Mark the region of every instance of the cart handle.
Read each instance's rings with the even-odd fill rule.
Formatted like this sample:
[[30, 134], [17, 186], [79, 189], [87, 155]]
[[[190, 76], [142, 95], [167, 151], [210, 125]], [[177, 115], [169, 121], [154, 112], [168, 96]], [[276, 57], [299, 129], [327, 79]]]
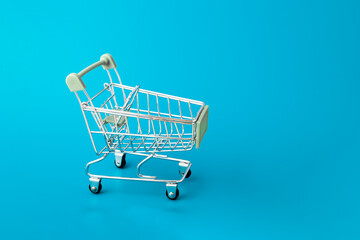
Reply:
[[90, 65], [78, 73], [79, 74], [73, 73], [69, 74], [66, 79], [66, 83], [69, 88], [71, 92], [77, 92], [75, 91], [85, 90], [86, 87], [84, 83], [81, 78], [86, 74], [96, 68], [102, 65], [105, 70], [116, 68], [116, 64], [113, 58], [110, 54], [105, 54], [101, 56], [99, 61]]

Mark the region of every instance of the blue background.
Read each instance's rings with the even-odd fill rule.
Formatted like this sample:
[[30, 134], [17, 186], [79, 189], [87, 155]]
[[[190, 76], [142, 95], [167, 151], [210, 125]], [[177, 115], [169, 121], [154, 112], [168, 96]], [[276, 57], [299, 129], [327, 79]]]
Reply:
[[[359, 223], [360, 91], [360, 4], [356, 1], [256, 1], [101, 1], [0, 1], [0, 78], [1, 82], [0, 95], [1, 112], [0, 159], [1, 182], [0, 201], [0, 239], [81, 239], [212, 239], [360, 239]], [[142, 88], [200, 100], [210, 105], [209, 129], [199, 150], [171, 155], [193, 161], [193, 174], [190, 179], [179, 185], [180, 196], [178, 201], [168, 201], [163, 184], [119, 181], [103, 181], [103, 192], [96, 196], [88, 191], [88, 179], [84, 173], [84, 164], [95, 158], [78, 103], [65, 84], [65, 77], [72, 72], [77, 72], [98, 59], [103, 53], [111, 53], [115, 58], [123, 83], [133, 86], [140, 84]], [[112, 174], [133, 174], [138, 159], [128, 157], [128, 168], [123, 171], [115, 168], [111, 159], [103, 162], [99, 169]], [[162, 172], [173, 167], [154, 163], [156, 167], [144, 171]], [[97, 78], [88, 77], [86, 84], [89, 89]], [[93, 76], [104, 74], [101, 70], [96, 70]]]

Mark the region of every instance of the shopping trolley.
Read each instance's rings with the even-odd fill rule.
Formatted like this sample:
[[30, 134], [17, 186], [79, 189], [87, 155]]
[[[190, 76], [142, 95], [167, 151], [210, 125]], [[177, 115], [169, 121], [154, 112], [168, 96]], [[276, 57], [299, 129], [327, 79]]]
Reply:
[[[79, 102], [91, 140], [94, 149], [99, 158], [88, 163], [85, 168], [90, 181], [89, 188], [92, 193], [99, 193], [102, 188], [101, 180], [105, 179], [145, 181], [166, 183], [166, 196], [173, 201], [179, 196], [178, 184], [191, 175], [191, 161], [169, 157], [158, 153], [163, 152], [188, 151], [192, 149], [195, 144], [198, 149], [207, 129], [209, 107], [202, 102], [142, 89], [138, 86], [132, 87], [122, 84], [121, 79], [117, 71], [115, 62], [110, 54], [103, 54], [99, 61], [89, 66], [77, 74], [73, 73], [67, 76], [66, 82], [71, 92], [74, 92]], [[115, 154], [115, 167], [124, 168], [126, 163], [126, 154], [140, 155], [144, 158], [137, 166], [137, 177], [108, 176], [89, 173], [89, 166], [105, 159], [110, 154]], [[180, 179], [160, 179], [155, 176], [141, 174], [141, 165], [153, 158], [178, 162]], [[106, 70], [109, 78], [109, 82], [104, 83], [101, 90], [93, 95], [85, 91], [86, 87], [82, 79], [84, 75], [101, 65]], [[117, 75], [118, 83], [113, 82], [112, 75]], [[110, 69], [114, 70], [111, 74]]]

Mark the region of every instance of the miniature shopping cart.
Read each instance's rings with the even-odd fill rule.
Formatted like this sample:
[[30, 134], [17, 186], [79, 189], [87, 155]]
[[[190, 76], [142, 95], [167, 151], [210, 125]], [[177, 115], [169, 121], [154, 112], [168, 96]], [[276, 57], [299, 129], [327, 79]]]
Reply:
[[[102, 188], [101, 179], [107, 179], [149, 181], [166, 183], [166, 194], [169, 199], [174, 200], [179, 196], [178, 184], [191, 175], [191, 161], [168, 157], [158, 153], [163, 152], [185, 151], [191, 150], [195, 144], [198, 149], [207, 129], [209, 107], [202, 102], [141, 89], [139, 86], [131, 87], [123, 84], [117, 71], [115, 62], [110, 54], [103, 54], [99, 61], [86, 68], [77, 74], [73, 73], [67, 76], [66, 82], [71, 92], [74, 92], [79, 102], [94, 149], [99, 158], [86, 164], [86, 172], [90, 179], [89, 189], [93, 193], [99, 193]], [[113, 152], [115, 156], [115, 165], [119, 168], [124, 168], [126, 161], [125, 154], [135, 154], [144, 158], [137, 166], [137, 177], [129, 177], [98, 175], [89, 173], [90, 165], [100, 162]], [[178, 162], [180, 176], [179, 180], [161, 179], [157, 177], [141, 174], [141, 165], [153, 158]], [[82, 79], [84, 75], [101, 65], [107, 72], [110, 81], [103, 84], [101, 91], [92, 93], [85, 91], [86, 87]], [[117, 76], [118, 82], [113, 82], [112, 74]], [[110, 69], [115, 70], [111, 74]]]

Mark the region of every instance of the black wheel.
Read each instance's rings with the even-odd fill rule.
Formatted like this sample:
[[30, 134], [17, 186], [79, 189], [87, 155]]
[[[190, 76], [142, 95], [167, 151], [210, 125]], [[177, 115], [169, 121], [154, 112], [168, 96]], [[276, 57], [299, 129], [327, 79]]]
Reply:
[[189, 178], [191, 175], [191, 170], [190, 168], [185, 178]]
[[97, 194], [101, 192], [102, 188], [102, 185], [100, 180], [99, 187], [95, 189], [92, 189], [89, 183], [89, 189], [92, 193]]
[[[185, 178], [189, 178], [191, 175], [191, 170], [190, 168]], [[179, 171], [180, 175], [182, 175], [184, 174], [180, 174], [182, 173]]]
[[179, 194], [179, 190], [177, 189], [176, 188], [176, 192], [175, 196], [171, 197], [170, 197], [168, 192], [166, 189], [166, 196], [171, 200], [176, 200], [178, 198]]
[[126, 164], [126, 154], [123, 154], [122, 158], [121, 163], [122, 164], [118, 165], [115, 158], [115, 162], [114, 160], [116, 167], [120, 168], [124, 168]]

